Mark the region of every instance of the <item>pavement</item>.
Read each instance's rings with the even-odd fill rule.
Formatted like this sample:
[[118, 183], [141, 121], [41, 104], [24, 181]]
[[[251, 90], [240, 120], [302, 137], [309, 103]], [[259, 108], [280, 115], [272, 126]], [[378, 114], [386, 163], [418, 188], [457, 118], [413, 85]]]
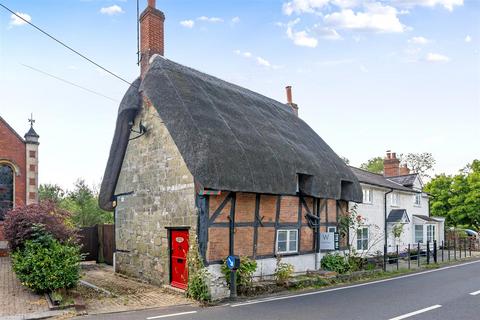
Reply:
[[6, 317], [14, 316], [19, 319], [24, 319], [34, 314], [48, 314], [49, 310], [45, 297], [42, 295], [37, 295], [33, 293], [28, 289], [22, 286], [16, 277], [12, 269], [10, 259], [9, 257], [0, 257], [0, 320], [7, 319]]
[[384, 319], [388, 320], [417, 319], [427, 320], [452, 319], [480, 319], [480, 261], [477, 260], [400, 276], [393, 278], [341, 287], [276, 296], [252, 300], [242, 300], [214, 307], [203, 308], [192, 306], [179, 306], [130, 312], [81, 317], [80, 320], [94, 319], [139, 320], [169, 319], [176, 320], [196, 319], [223, 320], [295, 319], [300, 320], [322, 319], [329, 320], [343, 319], [368, 320]]

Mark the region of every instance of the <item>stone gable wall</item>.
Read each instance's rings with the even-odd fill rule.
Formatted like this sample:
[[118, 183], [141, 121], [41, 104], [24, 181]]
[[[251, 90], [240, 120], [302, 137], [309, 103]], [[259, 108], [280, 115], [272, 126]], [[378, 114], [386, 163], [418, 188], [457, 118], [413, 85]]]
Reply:
[[[118, 198], [116, 210], [116, 241], [117, 251], [115, 255], [115, 268], [117, 272], [140, 278], [156, 284], [169, 283], [169, 255], [168, 230], [164, 227], [190, 226], [190, 240], [194, 239], [197, 226], [197, 214], [195, 204], [194, 180], [185, 163], [178, 149], [158, 114], [153, 106], [145, 106], [136, 119], [134, 128], [138, 128], [139, 120], [146, 126], [148, 131], [144, 136], [130, 141], [124, 159], [115, 194], [135, 192], [131, 195], [126, 195]], [[137, 133], [131, 133], [131, 138], [137, 136]]]

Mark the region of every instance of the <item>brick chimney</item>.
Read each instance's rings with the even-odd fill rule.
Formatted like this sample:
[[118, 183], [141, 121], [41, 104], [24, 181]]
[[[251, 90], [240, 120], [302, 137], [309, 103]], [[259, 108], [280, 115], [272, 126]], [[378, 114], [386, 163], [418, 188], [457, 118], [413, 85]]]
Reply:
[[406, 175], [410, 174], [410, 169], [408, 168], [406, 164], [405, 164], [401, 166], [400, 167], [400, 175]]
[[384, 165], [384, 176], [387, 177], [397, 176], [401, 175], [400, 172], [400, 160], [396, 157], [396, 153], [389, 150], [386, 152], [386, 156], [383, 161]]
[[294, 113], [298, 116], [298, 105], [294, 103], [293, 104], [292, 93], [292, 87], [290, 86], [286, 86], [287, 104], [288, 105], [292, 108]]
[[141, 76], [143, 77], [148, 68], [151, 57], [156, 54], [163, 56], [164, 54], [164, 25], [165, 17], [164, 13], [156, 8], [156, 0], [148, 0], [148, 7], [140, 14], [140, 42]]

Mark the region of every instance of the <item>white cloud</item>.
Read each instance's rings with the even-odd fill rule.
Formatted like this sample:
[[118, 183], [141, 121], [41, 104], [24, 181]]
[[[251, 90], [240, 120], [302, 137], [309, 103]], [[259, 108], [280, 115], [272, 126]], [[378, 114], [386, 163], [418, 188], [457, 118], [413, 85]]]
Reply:
[[444, 55], [436, 53], [428, 53], [425, 59], [429, 62], [444, 62], [442, 63], [449, 62], [450, 60], [450, 58]]
[[398, 12], [396, 8], [389, 6], [382, 5], [381, 3], [366, 3], [364, 12], [355, 12], [351, 9], [344, 9], [338, 12], [327, 14], [324, 18], [325, 23], [333, 27], [347, 29], [363, 31], [371, 31], [381, 33], [400, 33], [406, 30], [406, 28], [400, 21], [398, 17]]
[[359, 65], [361, 66], [359, 67], [361, 72], [366, 73], [369, 71], [368, 68], [363, 65]]
[[100, 9], [100, 13], [102, 14], [111, 15], [115, 15], [119, 14], [124, 13], [123, 9], [119, 6], [117, 5], [113, 5], [108, 7], [103, 7]]
[[298, 31], [293, 31], [291, 26], [289, 26], [286, 31], [288, 38], [289, 38], [293, 41], [295, 45], [299, 46], [303, 46], [313, 48], [317, 47], [318, 43], [317, 39], [309, 35], [307, 31], [306, 30]]
[[283, 13], [290, 16], [294, 13], [298, 14], [305, 13], [313, 13], [317, 10], [322, 8], [328, 4], [331, 0], [293, 0], [283, 4], [282, 9], [283, 9]]
[[256, 56], [252, 54], [253, 53], [246, 51], [244, 52], [238, 49], [234, 51], [234, 53], [247, 59], [253, 59], [257, 64], [266, 68], [278, 69], [281, 67], [279, 66], [273, 65], [266, 59], [259, 56]]
[[256, 60], [257, 63], [262, 66], [267, 67], [271, 67], [271, 63], [267, 60], [261, 57], [257, 57]]
[[426, 37], [419, 36], [417, 37], [413, 37], [407, 41], [409, 42], [409, 43], [422, 45], [426, 44], [430, 42], [431, 41], [425, 38]]
[[[27, 21], [30, 22], [32, 20], [30, 15], [26, 13], [16, 12], [17, 16], [13, 14], [11, 15], [10, 26], [11, 27], [15, 26], [19, 26], [27, 24]], [[21, 18], [17, 17], [20, 16]], [[22, 18], [25, 20], [20, 19]]]
[[202, 21], [213, 23], [217, 23], [225, 21], [222, 18], [216, 17], [201, 16], [197, 18], [197, 20]]
[[468, 43], [472, 41], [472, 39], [470, 35], [467, 35], [464, 40], [464, 41]]
[[318, 37], [329, 40], [341, 40], [342, 38], [340, 34], [334, 29], [320, 26], [321, 25], [314, 25], [313, 30]]
[[184, 21], [180, 21], [180, 25], [182, 25], [184, 27], [189, 28], [193, 28], [195, 24], [196, 23], [192, 20], [182, 20]]
[[293, 41], [295, 45], [300, 46], [304, 46], [314, 48], [318, 45], [318, 41], [314, 36], [310, 35], [308, 30], [296, 31], [293, 30], [293, 26], [300, 22], [299, 18], [295, 19], [295, 20], [288, 22], [286, 32], [287, 37]]
[[416, 6], [433, 7], [438, 6], [436, 5], [442, 6], [446, 9], [450, 11], [453, 11], [454, 7], [457, 6], [463, 6], [464, 2], [464, 0], [396, 0], [393, 2], [399, 5], [399, 6], [412, 7]]
[[231, 22], [232, 24], [236, 24], [240, 22], [240, 18], [237, 16], [233, 18], [232, 17]]

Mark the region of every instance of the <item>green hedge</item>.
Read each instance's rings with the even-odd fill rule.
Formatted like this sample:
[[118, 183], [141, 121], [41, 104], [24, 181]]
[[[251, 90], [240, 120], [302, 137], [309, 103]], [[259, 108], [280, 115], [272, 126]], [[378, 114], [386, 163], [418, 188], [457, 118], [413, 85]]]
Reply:
[[51, 292], [58, 289], [75, 287], [80, 279], [80, 263], [82, 256], [78, 246], [63, 244], [48, 236], [42, 236], [41, 239], [26, 241], [24, 248], [13, 253], [12, 258], [13, 268], [17, 276], [22, 284], [38, 293]]

